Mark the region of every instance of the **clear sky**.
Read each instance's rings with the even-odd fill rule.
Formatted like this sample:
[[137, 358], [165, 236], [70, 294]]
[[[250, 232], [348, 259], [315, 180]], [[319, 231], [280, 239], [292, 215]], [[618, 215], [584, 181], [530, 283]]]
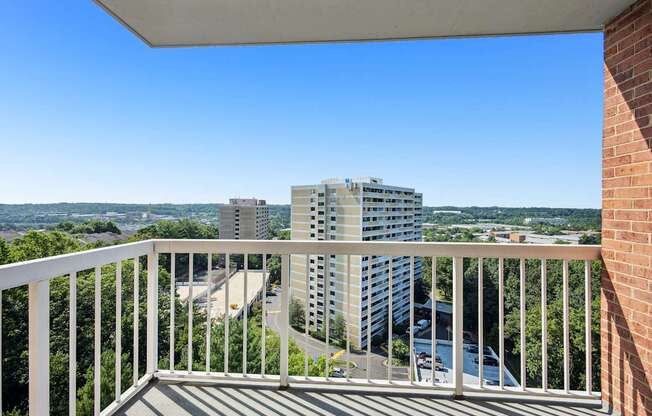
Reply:
[[424, 194], [425, 205], [600, 207], [602, 95], [602, 34], [320, 45], [174, 49], [150, 49], [88, 0], [65, 2], [23, 0], [0, 2], [0, 145], [0, 203], [49, 202], [224, 202], [230, 197], [260, 197], [272, 203], [289, 203], [290, 185], [310, 184], [333, 176], [378, 176], [388, 184], [414, 187]]

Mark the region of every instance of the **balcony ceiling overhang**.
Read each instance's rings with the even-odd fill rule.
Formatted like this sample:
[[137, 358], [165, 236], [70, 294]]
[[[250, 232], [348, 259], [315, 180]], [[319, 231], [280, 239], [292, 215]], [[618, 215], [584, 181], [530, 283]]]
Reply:
[[441, 38], [601, 31], [604, 24], [631, 4], [634, 0], [95, 0], [99, 5], [151, 47], [161, 47], [320, 42], [361, 41], [399, 39]]

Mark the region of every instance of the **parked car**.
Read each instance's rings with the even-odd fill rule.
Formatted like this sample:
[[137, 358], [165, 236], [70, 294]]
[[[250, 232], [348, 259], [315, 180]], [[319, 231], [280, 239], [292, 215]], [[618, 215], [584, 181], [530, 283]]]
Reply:
[[423, 330], [427, 329], [430, 325], [430, 321], [426, 319], [421, 319], [423, 320], [419, 320], [416, 325], [419, 329], [419, 330]]
[[[419, 327], [415, 325], [416, 326], [412, 327], [412, 332], [413, 334], [417, 334], [420, 330], [420, 328]], [[410, 327], [408, 327], [405, 332], [408, 336], [410, 333]]]
[[332, 371], [332, 377], [339, 378], [347, 377], [346, 376], [346, 371], [339, 367], [334, 367]]

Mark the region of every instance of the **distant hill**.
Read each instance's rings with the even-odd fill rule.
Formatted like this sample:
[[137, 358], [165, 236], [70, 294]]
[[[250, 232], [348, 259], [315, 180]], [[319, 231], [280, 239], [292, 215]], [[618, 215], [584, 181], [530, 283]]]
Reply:
[[[163, 219], [174, 220], [184, 218], [191, 218], [208, 224], [219, 223], [218, 213], [221, 203], [207, 204], [130, 204], [108, 203], [55, 203], [51, 204], [0, 204], [0, 229], [10, 230], [36, 228], [44, 228], [65, 221], [80, 223], [91, 219], [110, 220], [119, 225], [121, 229], [137, 229]], [[489, 221], [507, 224], [521, 225], [526, 218], [561, 218], [567, 221], [571, 228], [586, 229], [599, 229], [601, 222], [601, 210], [595, 209], [533, 207], [524, 207], [520, 208], [495, 206], [491, 207], [424, 206], [424, 222], [447, 224], [472, 223], [482, 221]], [[270, 204], [270, 215], [277, 228], [289, 227], [290, 219], [290, 205], [278, 204]]]

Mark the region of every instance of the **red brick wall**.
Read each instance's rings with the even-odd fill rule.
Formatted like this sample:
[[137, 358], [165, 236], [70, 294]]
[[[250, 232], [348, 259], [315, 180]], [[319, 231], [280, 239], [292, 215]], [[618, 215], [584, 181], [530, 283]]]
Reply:
[[639, 0], [605, 26], [604, 43], [605, 78], [604, 83], [602, 255], [606, 266], [602, 278], [601, 331], [601, 371], [602, 399], [623, 415], [652, 415], [652, 165], [652, 72], [652, 0]]

